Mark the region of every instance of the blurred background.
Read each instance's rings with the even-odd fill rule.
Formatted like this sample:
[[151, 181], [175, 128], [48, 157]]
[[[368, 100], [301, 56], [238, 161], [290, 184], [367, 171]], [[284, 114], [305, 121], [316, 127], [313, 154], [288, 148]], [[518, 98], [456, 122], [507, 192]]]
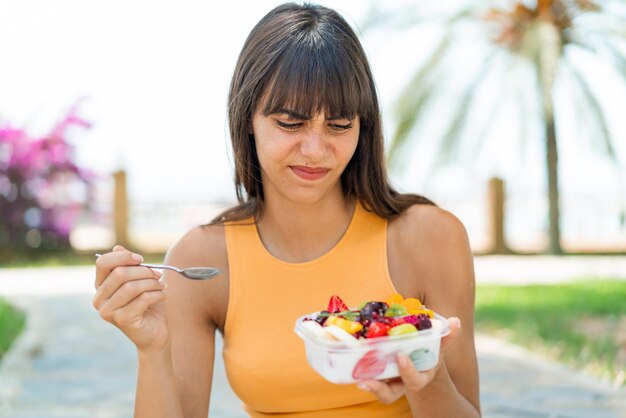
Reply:
[[[458, 216], [466, 226], [478, 265], [503, 255], [506, 262], [495, 266], [494, 283], [483, 283], [477, 290], [477, 329], [482, 332], [532, 348], [622, 387], [626, 379], [626, 280], [626, 271], [591, 277], [567, 272], [573, 283], [502, 286], [507, 275], [549, 255], [562, 264], [551, 264], [542, 277], [575, 270], [564, 263], [572, 259], [624, 261], [626, 250], [626, 0], [444, 0], [439, 2], [352, 0], [327, 0], [319, 2], [339, 11], [357, 31], [370, 60], [382, 103], [390, 172], [393, 184], [400, 190], [425, 195]], [[170, 1], [0, 0], [0, 273], [4, 268], [84, 264], [93, 263], [93, 254], [120, 242], [156, 261], [189, 227], [208, 222], [221, 210], [235, 203], [232, 160], [225, 112], [228, 86], [239, 50], [252, 26], [279, 1], [261, 0], [246, 2]], [[0, 303], [0, 357], [24, 322], [19, 312], [5, 313]], [[2, 331], [3, 314], [10, 331]]]
[[[625, 5], [624, 1], [444, 1], [424, 7], [419, 2], [399, 1], [388, 3], [339, 0], [324, 3], [339, 10], [358, 30], [372, 65], [381, 97], [393, 184], [401, 190], [424, 194], [459, 216], [466, 226], [475, 252], [625, 252], [626, 246], [624, 215], [626, 204], [626, 118], [620, 117], [626, 104]], [[234, 203], [233, 172], [225, 114], [227, 89], [236, 58], [249, 29], [277, 1], [256, 1], [243, 8], [236, 2], [91, 2], [64, 0], [54, 2], [1, 0], [0, 48], [7, 64], [0, 66], [0, 240], [2, 260], [18, 251], [69, 249], [90, 253], [122, 241], [144, 252], [162, 252], [191, 226], [209, 221], [216, 211]], [[559, 153], [547, 163], [549, 144]], [[123, 171], [116, 186], [114, 172]], [[118, 214], [116, 230], [115, 203], [116, 189]]]

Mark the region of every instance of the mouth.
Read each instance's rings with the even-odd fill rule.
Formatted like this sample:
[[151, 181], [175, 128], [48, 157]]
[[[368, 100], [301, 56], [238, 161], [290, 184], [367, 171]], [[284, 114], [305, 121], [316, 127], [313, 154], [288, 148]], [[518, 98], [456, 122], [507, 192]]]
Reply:
[[322, 167], [295, 166], [289, 166], [290, 169], [299, 177], [305, 180], [311, 181], [320, 179], [327, 175], [330, 171], [330, 169]]

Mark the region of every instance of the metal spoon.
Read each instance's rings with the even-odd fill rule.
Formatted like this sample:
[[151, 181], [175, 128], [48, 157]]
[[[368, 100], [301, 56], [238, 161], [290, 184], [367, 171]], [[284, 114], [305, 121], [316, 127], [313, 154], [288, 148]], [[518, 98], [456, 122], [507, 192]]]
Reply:
[[[141, 263], [140, 266], [143, 266], [156, 269], [167, 269], [172, 270], [180, 274], [189, 279], [196, 280], [203, 280], [212, 278], [221, 273], [221, 270], [217, 268], [207, 267], [193, 267], [182, 269], [173, 266], [156, 264]], [[100, 257], [100, 254], [95, 254], [96, 258]]]

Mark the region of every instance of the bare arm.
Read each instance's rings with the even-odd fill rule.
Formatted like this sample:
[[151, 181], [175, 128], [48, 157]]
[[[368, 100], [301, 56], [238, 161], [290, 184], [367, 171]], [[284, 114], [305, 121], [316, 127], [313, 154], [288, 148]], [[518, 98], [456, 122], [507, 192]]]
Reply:
[[220, 230], [211, 230], [196, 228], [169, 250], [165, 262], [180, 267], [203, 266], [216, 266], [222, 269], [223, 273], [215, 279], [204, 281], [189, 280], [175, 273], [165, 273], [168, 285], [168, 294], [167, 317], [170, 325], [171, 341], [171, 358], [176, 384], [185, 418], [207, 418], [209, 408], [215, 350], [215, 334], [217, 327], [215, 318], [220, 316], [216, 313], [227, 299], [227, 265], [221, 262], [224, 258], [217, 256], [220, 252]]
[[[187, 418], [206, 417], [208, 413], [213, 366], [215, 324], [213, 320], [213, 298], [223, 296], [225, 279], [202, 282], [188, 280], [174, 273], [165, 273], [159, 282], [160, 273], [136, 265], [139, 261], [131, 259], [131, 253], [117, 246], [115, 251], [100, 258], [97, 270], [95, 305], [103, 318], [121, 329], [137, 347], [138, 357], [138, 375], [135, 408], [135, 418]], [[207, 260], [205, 254], [211, 254], [213, 245], [206, 242], [207, 236], [199, 227], [189, 233], [168, 251], [166, 262], [181, 267], [210, 264], [218, 265], [219, 260]], [[165, 290], [161, 283], [166, 283]]]
[[[135, 418], [165, 417], [206, 418], [208, 414], [211, 388], [214, 356], [214, 341], [215, 325], [208, 319], [207, 302], [205, 298], [207, 287], [211, 287], [211, 282], [201, 282], [189, 280], [177, 274], [166, 271], [163, 276], [167, 284], [167, 300], [166, 307], [168, 327], [170, 331], [170, 343], [163, 352], [138, 352], [139, 368], [135, 409]], [[192, 238], [188, 236], [171, 248], [166, 257], [166, 263], [180, 267], [199, 266], [207, 263], [195, 259], [193, 255], [195, 251], [188, 241]]]
[[96, 293], [93, 299], [93, 305], [99, 312], [102, 318], [119, 328], [136, 346], [139, 356], [139, 371], [135, 413], [135, 417], [183, 417], [177, 392], [174, 387], [173, 373], [169, 356], [170, 348], [170, 335], [167, 323], [165, 309], [167, 295], [161, 273], [144, 267], [136, 266], [141, 262], [141, 258], [117, 245], [112, 252], [103, 255], [96, 261]]
[[440, 219], [433, 222], [435, 238], [431, 238], [430, 255], [433, 268], [425, 295], [425, 303], [445, 316], [454, 316], [460, 319], [462, 330], [443, 355], [445, 360], [437, 370], [432, 381], [421, 391], [408, 391], [407, 396], [416, 417], [480, 417], [478, 372], [474, 341], [474, 305], [475, 283], [472, 257], [465, 229], [461, 223], [450, 214], [441, 211]]
[[452, 331], [442, 342], [442, 351], [439, 364], [431, 371], [417, 372], [409, 360], [404, 368], [400, 363], [401, 380], [388, 383], [373, 381], [367, 381], [367, 387], [384, 402], [392, 402], [400, 396], [406, 395], [415, 417], [480, 417], [478, 373], [474, 342], [474, 296], [475, 286], [472, 256], [464, 227], [456, 217], [440, 208], [422, 206], [414, 208], [404, 215], [394, 247], [397, 261], [395, 270], [396, 276], [402, 278], [397, 284], [403, 293], [421, 298], [428, 307], [449, 318]]
[[171, 349], [168, 344], [168, 347], [158, 352], [152, 352], [146, 353], [138, 351], [138, 375], [135, 402], [135, 407], [134, 418], [157, 418], [162, 417], [183, 418], [184, 416], [180, 400], [175, 381], [173, 368], [171, 358]]

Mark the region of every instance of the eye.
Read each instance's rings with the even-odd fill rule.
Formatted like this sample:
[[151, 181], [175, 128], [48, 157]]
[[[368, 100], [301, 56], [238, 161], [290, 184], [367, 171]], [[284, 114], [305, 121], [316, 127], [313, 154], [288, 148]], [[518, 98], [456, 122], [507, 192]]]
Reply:
[[275, 121], [280, 128], [291, 131], [296, 130], [303, 125], [303, 124], [299, 122], [297, 123], [288, 123], [278, 120]]
[[352, 123], [344, 124], [340, 124], [334, 123], [329, 125], [331, 129], [337, 132], [343, 132], [348, 130], [352, 128]]

